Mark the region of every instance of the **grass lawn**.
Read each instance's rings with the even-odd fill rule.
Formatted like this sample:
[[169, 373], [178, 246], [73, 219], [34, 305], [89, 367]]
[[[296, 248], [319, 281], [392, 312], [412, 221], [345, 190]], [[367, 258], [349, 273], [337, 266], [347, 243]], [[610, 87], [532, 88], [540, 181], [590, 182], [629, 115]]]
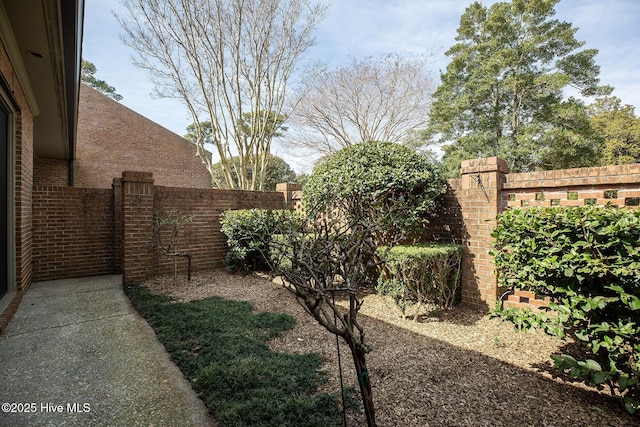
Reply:
[[316, 389], [326, 382], [326, 374], [320, 370], [320, 357], [316, 354], [290, 354], [273, 352], [266, 341], [295, 326], [295, 318], [287, 314], [264, 312], [254, 314], [252, 303], [235, 301], [214, 297], [188, 302], [177, 302], [166, 296], [152, 294], [144, 287], [127, 287], [126, 292], [136, 308], [147, 320], [155, 331], [157, 336], [219, 423], [224, 426], [338, 426], [341, 422], [338, 396], [325, 393], [316, 393]]

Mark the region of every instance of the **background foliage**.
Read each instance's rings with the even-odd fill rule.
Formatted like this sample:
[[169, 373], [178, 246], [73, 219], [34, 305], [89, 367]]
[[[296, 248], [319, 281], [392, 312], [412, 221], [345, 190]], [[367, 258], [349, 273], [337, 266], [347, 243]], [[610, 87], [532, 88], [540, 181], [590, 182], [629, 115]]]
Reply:
[[[268, 163], [265, 170], [265, 174], [263, 186], [263, 191], [275, 191], [277, 183], [294, 182], [298, 182], [298, 177], [296, 173], [286, 161], [277, 156], [269, 155], [267, 159]], [[224, 174], [222, 166], [220, 162], [213, 164], [211, 168], [212, 180], [218, 188], [229, 188], [224, 180]], [[227, 167], [233, 171], [240, 170], [240, 159], [237, 157], [232, 157], [227, 163]], [[246, 169], [246, 175], [248, 179], [252, 179], [253, 173], [253, 168], [249, 165]], [[232, 174], [233, 183], [237, 184], [237, 174]], [[238, 188], [237, 186], [232, 188]]]
[[591, 126], [597, 131], [603, 142], [600, 164], [605, 165], [624, 164], [640, 162], [640, 118], [635, 115], [634, 107], [630, 105], [622, 105], [620, 99], [616, 97], [604, 97], [596, 100], [594, 104], [589, 106]]
[[497, 156], [506, 160], [511, 171], [516, 172], [539, 169], [551, 169], [592, 165], [597, 161], [597, 145], [593, 143], [593, 134], [584, 103], [580, 99], [565, 96], [564, 90], [570, 87], [584, 97], [608, 94], [612, 89], [606, 86], [599, 86], [599, 67], [595, 64], [596, 49], [580, 49], [585, 44], [575, 38], [576, 29], [569, 23], [554, 19], [554, 7], [561, 0], [513, 0], [509, 2], [499, 2], [487, 7], [476, 1], [469, 6], [461, 17], [455, 44], [446, 53], [451, 60], [434, 95], [427, 138], [433, 143], [444, 143], [445, 154], [443, 160], [448, 177], [459, 176], [460, 160]]
[[97, 71], [96, 65], [82, 58], [81, 65], [81, 81], [97, 90], [107, 96], [117, 101], [122, 100], [122, 95], [118, 94], [113, 86], [109, 85], [106, 81], [98, 79], [95, 75]]

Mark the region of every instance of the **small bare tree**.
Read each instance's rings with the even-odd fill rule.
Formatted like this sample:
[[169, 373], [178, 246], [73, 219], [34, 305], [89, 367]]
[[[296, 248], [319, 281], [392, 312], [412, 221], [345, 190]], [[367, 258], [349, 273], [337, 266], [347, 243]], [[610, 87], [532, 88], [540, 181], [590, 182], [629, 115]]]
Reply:
[[[272, 138], [277, 130], [272, 124], [274, 119], [281, 116], [288, 83], [302, 54], [314, 43], [313, 28], [324, 16], [326, 7], [309, 0], [122, 0], [128, 16], [115, 15], [124, 30], [122, 41], [136, 52], [135, 65], [148, 70], [155, 85], [154, 94], [159, 97], [177, 98], [184, 102], [192, 118], [197, 153], [208, 169], [212, 169], [212, 160], [205, 151], [206, 131], [211, 130], [211, 140], [215, 146], [229, 188], [256, 189], [261, 188]], [[240, 160], [240, 183], [234, 183], [229, 161], [236, 155]], [[251, 167], [254, 172], [250, 179], [246, 173]], [[211, 120], [210, 130], [204, 123]]]
[[[371, 385], [365, 356], [373, 349], [365, 340], [365, 330], [356, 317], [363, 303], [360, 292], [364, 286], [373, 287], [376, 279], [375, 269], [386, 257], [376, 252], [378, 248], [375, 237], [379, 223], [371, 222], [365, 213], [362, 201], [356, 198], [343, 200], [340, 206], [319, 216], [307, 217], [300, 223], [281, 234], [258, 237], [264, 241], [268, 241], [269, 253], [264, 255], [275, 275], [281, 277], [286, 288], [293, 293], [306, 312], [315, 318], [328, 331], [344, 340], [350, 348], [361, 394], [368, 427], [376, 425]], [[348, 210], [351, 216], [347, 220], [345, 214]], [[339, 304], [346, 299], [347, 307]], [[359, 210], [359, 214], [352, 214]]]
[[191, 259], [190, 254], [181, 252], [178, 248], [178, 236], [185, 226], [194, 221], [195, 214], [187, 214], [177, 211], [169, 211], [162, 214], [157, 214], [154, 221], [153, 232], [153, 246], [157, 251], [159, 261], [161, 257], [173, 257], [174, 261], [174, 277], [173, 284], [177, 285], [177, 257], [183, 257], [187, 258], [188, 264], [188, 280], [191, 280]]
[[291, 110], [290, 123], [294, 132], [289, 135], [288, 143], [292, 146], [302, 146], [324, 155], [333, 153], [342, 148], [362, 142], [375, 141], [385, 141], [403, 143], [415, 138], [416, 130], [425, 128], [427, 124], [431, 94], [434, 89], [434, 80], [428, 69], [428, 58], [413, 59], [403, 58], [395, 53], [376, 58], [368, 57], [362, 60], [352, 59], [350, 63], [329, 72], [324, 64], [317, 64], [309, 69], [294, 98], [289, 101]]

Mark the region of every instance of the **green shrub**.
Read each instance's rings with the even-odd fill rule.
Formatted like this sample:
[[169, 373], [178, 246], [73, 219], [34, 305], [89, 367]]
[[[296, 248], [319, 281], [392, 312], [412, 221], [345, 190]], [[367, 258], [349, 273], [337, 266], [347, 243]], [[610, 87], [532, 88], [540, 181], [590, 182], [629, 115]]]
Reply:
[[406, 308], [412, 304], [417, 304], [414, 320], [416, 321], [421, 304], [426, 303], [436, 303], [440, 309], [447, 309], [452, 305], [455, 299], [459, 283], [462, 254], [462, 246], [449, 244], [416, 244], [418, 245], [396, 246], [386, 251], [385, 247], [377, 249], [381, 257], [385, 251], [382, 273], [379, 278], [377, 289], [380, 294], [392, 296], [402, 311], [404, 319]]
[[632, 412], [638, 408], [640, 367], [640, 210], [620, 209], [611, 207], [586, 206], [571, 208], [556, 207], [548, 208], [511, 209], [499, 215], [497, 227], [492, 235], [496, 238], [494, 254], [500, 284], [510, 289], [518, 288], [551, 297], [550, 309], [557, 312], [557, 316], [530, 314], [538, 319], [528, 324], [540, 324], [546, 331], [562, 337], [570, 331], [593, 355], [593, 359], [578, 361], [567, 355], [553, 355], [554, 365], [574, 378], [580, 378], [591, 385], [610, 383], [613, 394], [620, 393], [627, 409]]
[[405, 233], [418, 233], [428, 221], [436, 197], [445, 191], [445, 182], [441, 177], [438, 168], [426, 157], [406, 147], [389, 142], [367, 142], [345, 148], [330, 157], [314, 170], [304, 188], [303, 203], [307, 214], [313, 216], [338, 211], [349, 220], [357, 220], [376, 225], [376, 243], [382, 245], [390, 245]]
[[229, 250], [224, 261], [228, 268], [239, 270], [268, 270], [269, 264], [265, 257], [270, 251], [269, 242], [274, 235], [297, 229], [300, 223], [300, 215], [294, 211], [276, 210], [251, 209], [247, 210], [232, 210], [223, 212], [221, 221], [222, 231], [226, 236]]

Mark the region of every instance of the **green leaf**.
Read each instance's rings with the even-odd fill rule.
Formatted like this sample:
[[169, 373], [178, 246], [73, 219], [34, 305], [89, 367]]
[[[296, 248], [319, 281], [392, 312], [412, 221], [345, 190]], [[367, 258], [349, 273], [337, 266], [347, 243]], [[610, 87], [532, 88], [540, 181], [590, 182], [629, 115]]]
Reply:
[[607, 378], [606, 374], [602, 372], [595, 372], [590, 375], [590, 385], [593, 386], [601, 384], [605, 382]]
[[569, 375], [570, 378], [574, 379], [579, 377], [581, 373], [581, 370], [577, 367], [572, 367], [568, 375]]
[[591, 359], [587, 359], [584, 363], [585, 363], [585, 367], [592, 371], [602, 372], [602, 368], [600, 364], [596, 361]]
[[551, 358], [554, 362], [554, 363], [553, 367], [557, 369], [557, 368], [561, 368], [565, 363], [564, 358], [561, 356], [555, 354], [551, 354]]
[[605, 286], [605, 288], [612, 290], [618, 293], [624, 293], [624, 288], [623, 290], [622, 286], [616, 285], [607, 285], [609, 286]]
[[629, 399], [625, 399], [625, 409], [631, 414], [635, 414], [636, 411], [639, 405], [638, 402], [633, 401]]
[[587, 342], [590, 340], [590, 336], [588, 335], [586, 331], [576, 331], [574, 334], [579, 340]]
[[620, 391], [620, 392], [624, 392], [627, 388], [637, 383], [637, 379], [631, 379], [627, 376], [626, 375], [622, 375], [618, 377], [618, 383]]
[[562, 358], [569, 366], [577, 368], [578, 367], [578, 363], [576, 360], [576, 359], [569, 355], [564, 354], [560, 356], [562, 357]]

